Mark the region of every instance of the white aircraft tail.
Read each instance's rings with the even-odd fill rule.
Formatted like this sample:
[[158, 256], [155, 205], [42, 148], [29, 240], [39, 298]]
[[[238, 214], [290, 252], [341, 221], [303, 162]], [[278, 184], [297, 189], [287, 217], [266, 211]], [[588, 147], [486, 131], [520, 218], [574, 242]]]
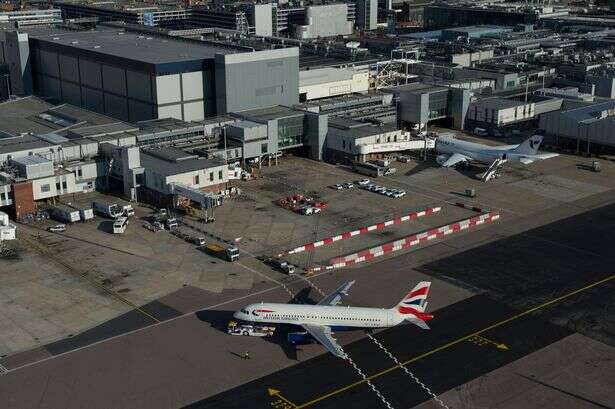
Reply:
[[543, 137], [542, 135], [533, 135], [515, 148], [510, 151], [513, 153], [529, 155], [533, 155], [537, 153], [541, 143], [542, 143]]
[[414, 324], [424, 329], [429, 329], [428, 325], [425, 322], [433, 318], [432, 314], [425, 313], [428, 302], [426, 301], [430, 288], [431, 282], [423, 281], [416, 285], [397, 305], [394, 309], [398, 314], [402, 315], [405, 320]]

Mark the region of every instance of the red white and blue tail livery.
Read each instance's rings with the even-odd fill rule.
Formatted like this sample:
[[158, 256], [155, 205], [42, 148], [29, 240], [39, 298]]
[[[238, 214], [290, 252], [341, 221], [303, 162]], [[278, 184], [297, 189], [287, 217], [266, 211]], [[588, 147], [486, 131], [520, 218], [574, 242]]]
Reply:
[[426, 300], [432, 283], [423, 281], [416, 285], [399, 303], [396, 308], [397, 312], [404, 317], [404, 319], [424, 329], [429, 329], [425, 321], [431, 320], [434, 316], [425, 312], [428, 303]]
[[334, 332], [345, 330], [383, 328], [395, 326], [405, 321], [412, 323], [424, 329], [430, 329], [425, 322], [434, 318], [432, 314], [426, 313], [427, 299], [431, 282], [421, 282], [417, 285], [393, 308], [375, 308], [342, 306], [338, 305], [355, 281], [351, 281], [344, 284], [316, 305], [267, 303], [251, 304], [246, 306], [235, 312], [234, 317], [239, 320], [258, 323], [283, 324], [302, 326], [305, 332], [289, 333], [289, 339], [290, 343], [304, 334], [316, 340], [336, 356], [344, 358], [345, 353], [334, 337]]

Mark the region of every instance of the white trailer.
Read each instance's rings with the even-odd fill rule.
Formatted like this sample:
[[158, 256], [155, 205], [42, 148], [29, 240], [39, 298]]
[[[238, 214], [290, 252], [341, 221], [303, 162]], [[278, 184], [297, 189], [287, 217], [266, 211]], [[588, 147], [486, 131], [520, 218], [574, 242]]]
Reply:
[[91, 206], [74, 204], [70, 203], [67, 203], [66, 205], [78, 211], [79, 211], [80, 217], [82, 221], [86, 221], [90, 220], [94, 218], [94, 212]]
[[66, 223], [72, 223], [77, 222], [81, 220], [80, 211], [73, 208], [62, 204], [52, 206], [49, 210], [49, 213], [52, 218], [58, 221]]
[[123, 215], [125, 210], [119, 205], [115, 203], [111, 203], [99, 201], [94, 201], [92, 204], [93, 209], [95, 212], [107, 217], [115, 219]]
[[10, 223], [9, 216], [5, 212], [0, 212], [0, 242], [7, 240], [15, 240], [16, 236], [16, 225]]

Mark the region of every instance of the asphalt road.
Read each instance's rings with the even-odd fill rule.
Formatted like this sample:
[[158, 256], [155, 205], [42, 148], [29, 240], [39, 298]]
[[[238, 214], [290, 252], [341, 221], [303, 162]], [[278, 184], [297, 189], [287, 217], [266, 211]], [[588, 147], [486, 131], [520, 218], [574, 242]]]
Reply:
[[[433, 330], [426, 332], [412, 326], [401, 326], [384, 330], [376, 338], [402, 362], [410, 361], [408, 368], [418, 376], [436, 395], [483, 375], [578, 331], [609, 343], [613, 342], [615, 319], [612, 307], [615, 278], [589, 289], [585, 286], [613, 277], [612, 265], [615, 260], [612, 248], [615, 237], [615, 205], [610, 205], [423, 265], [419, 271], [487, 291], [482, 294], [441, 309], [430, 324]], [[384, 406], [348, 363], [326, 354], [193, 404], [188, 408], [241, 408], [245, 407], [328, 408], [348, 407], [359, 408], [375, 408]], [[431, 398], [411, 378], [400, 369], [369, 339], [362, 339], [347, 346], [346, 351], [394, 407], [412, 407]], [[536, 312], [533, 307], [543, 305]]]

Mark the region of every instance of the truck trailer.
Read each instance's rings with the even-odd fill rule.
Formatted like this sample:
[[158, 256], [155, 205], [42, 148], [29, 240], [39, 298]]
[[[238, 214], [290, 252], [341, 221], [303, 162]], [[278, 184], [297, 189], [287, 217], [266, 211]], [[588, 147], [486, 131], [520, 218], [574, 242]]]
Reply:
[[114, 219], [123, 215], [125, 210], [119, 205], [115, 203], [111, 203], [99, 201], [94, 201], [92, 204], [93, 210], [97, 213], [106, 217]]
[[70, 203], [66, 203], [66, 207], [67, 206], [78, 211], [80, 216], [81, 221], [86, 221], [90, 220], [94, 218], [94, 212], [91, 206], [74, 204]]
[[48, 211], [51, 217], [55, 220], [65, 223], [70, 223], [77, 222], [81, 220], [80, 211], [69, 206], [61, 204], [59, 204], [50, 208]]
[[202, 247], [202, 248], [209, 253], [214, 255], [217, 257], [225, 260], [231, 262], [238, 260], [239, 256], [239, 252], [238, 248], [234, 246], [230, 246], [226, 247], [215, 243], [209, 243]]

